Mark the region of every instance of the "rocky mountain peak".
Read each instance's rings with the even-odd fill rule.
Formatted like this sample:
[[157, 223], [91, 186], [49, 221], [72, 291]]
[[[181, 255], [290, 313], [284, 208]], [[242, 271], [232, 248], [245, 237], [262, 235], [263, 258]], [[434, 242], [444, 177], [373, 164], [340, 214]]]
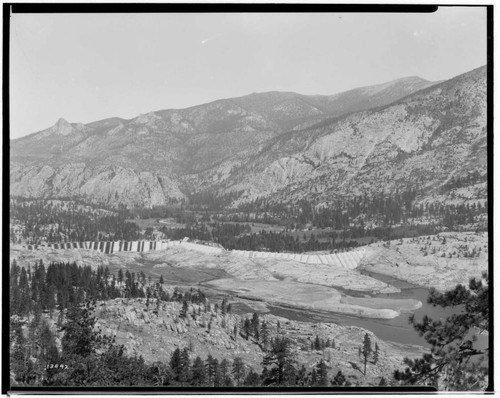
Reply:
[[70, 123], [62, 117], [58, 119], [55, 125], [57, 126], [64, 125], [70, 125]]
[[52, 132], [59, 135], [65, 136], [70, 134], [73, 132], [73, 128], [71, 124], [63, 118], [59, 118], [55, 125], [51, 128]]

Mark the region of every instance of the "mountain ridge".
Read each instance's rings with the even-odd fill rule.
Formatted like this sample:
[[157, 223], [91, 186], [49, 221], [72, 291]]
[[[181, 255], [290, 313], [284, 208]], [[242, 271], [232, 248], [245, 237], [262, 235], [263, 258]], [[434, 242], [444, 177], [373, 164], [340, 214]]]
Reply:
[[[146, 113], [147, 114], [152, 113], [187, 110], [205, 106], [210, 104], [217, 103], [221, 101], [236, 100], [240, 100], [249, 97], [267, 95], [288, 95], [297, 97], [312, 98], [331, 98], [343, 95], [358, 90], [364, 90], [368, 88], [374, 88], [384, 86], [390, 86], [391, 84], [416, 79], [424, 85], [432, 85], [440, 83], [442, 81], [429, 81], [418, 76], [408, 76], [406, 77], [399, 78], [383, 83], [381, 83], [370, 86], [364, 86], [329, 95], [317, 94], [308, 95], [290, 91], [276, 91], [276, 90], [260, 92], [255, 92], [241, 96], [224, 99], [218, 99], [204, 103], [194, 105], [184, 108], [169, 108], [156, 110]], [[128, 119], [115, 116], [87, 123], [75, 122], [68, 122], [64, 117], [60, 117], [55, 124], [45, 129], [37, 131], [15, 139], [11, 139], [11, 141], [24, 139], [40, 133], [53, 127], [61, 121], [67, 122], [72, 125], [81, 124], [90, 127], [97, 124], [111, 124], [116, 121], [121, 122], [129, 122], [145, 114], [141, 114], [138, 116]]]
[[[262, 196], [275, 196], [285, 200], [307, 197], [320, 198], [333, 193], [348, 194], [348, 184], [355, 191], [367, 184], [360, 180], [360, 175], [372, 175], [384, 162], [409, 168], [408, 181], [418, 180], [408, 159], [419, 157], [426, 151], [440, 152], [431, 145], [445, 136], [445, 142], [468, 146], [467, 142], [449, 134], [450, 128], [472, 134], [470, 145], [479, 145], [473, 156], [482, 156], [486, 133], [464, 124], [468, 116], [471, 123], [485, 128], [485, 66], [436, 84], [413, 76], [378, 85], [364, 87], [320, 98], [288, 92], [269, 92], [219, 100], [183, 109], [169, 109], [151, 112], [128, 120], [114, 117], [85, 124], [58, 121], [55, 126], [16, 140], [11, 140], [11, 192], [19, 196], [42, 197], [67, 195], [84, 196], [100, 202], [150, 206], [161, 204], [172, 198], [183, 198], [195, 191], [214, 190], [220, 193], [243, 190], [243, 201]], [[444, 174], [453, 168], [449, 165], [439, 171], [438, 186]], [[405, 180], [400, 176], [395, 179], [401, 183]], [[383, 133], [384, 127], [392, 133]]]

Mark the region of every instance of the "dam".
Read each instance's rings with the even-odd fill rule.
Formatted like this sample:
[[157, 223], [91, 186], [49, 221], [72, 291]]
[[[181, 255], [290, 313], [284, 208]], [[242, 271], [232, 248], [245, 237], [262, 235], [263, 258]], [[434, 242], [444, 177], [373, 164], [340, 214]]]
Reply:
[[328, 265], [339, 268], [348, 269], [356, 269], [365, 254], [365, 250], [361, 248], [350, 251], [338, 253], [315, 254], [301, 253], [270, 252], [264, 251], [251, 251], [237, 250], [227, 251], [220, 244], [210, 242], [204, 243], [200, 241], [191, 241], [187, 238], [180, 240], [152, 240], [130, 241], [94, 241], [51, 243], [36, 245], [26, 245], [27, 249], [31, 250], [35, 250], [41, 247], [49, 247], [58, 250], [69, 250], [74, 249], [95, 250], [107, 254], [111, 254], [117, 252], [146, 252], [164, 250], [175, 247], [181, 247], [185, 249], [213, 255], [227, 253], [251, 259], [272, 259], [294, 261], [307, 264], [317, 264]]

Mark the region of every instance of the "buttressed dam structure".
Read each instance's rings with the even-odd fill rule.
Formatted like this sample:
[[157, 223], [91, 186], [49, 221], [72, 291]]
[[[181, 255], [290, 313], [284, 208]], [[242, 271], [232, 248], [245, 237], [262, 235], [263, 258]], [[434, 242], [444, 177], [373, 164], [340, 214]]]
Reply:
[[[118, 252], [146, 252], [163, 250], [178, 246], [184, 249], [196, 251], [208, 254], [219, 254], [227, 251], [223, 247], [217, 244], [207, 244], [192, 242], [186, 238], [182, 240], [173, 240], [111, 241], [96, 241], [51, 243], [39, 245], [27, 245], [28, 250], [34, 250], [41, 246], [50, 247], [57, 250], [80, 249], [95, 250], [107, 254]], [[285, 260], [295, 261], [308, 264], [322, 264], [347, 269], [353, 269], [357, 268], [365, 253], [365, 249], [359, 249], [347, 252], [324, 254], [305, 254], [259, 251], [232, 250], [230, 253], [247, 258], [273, 258]]]

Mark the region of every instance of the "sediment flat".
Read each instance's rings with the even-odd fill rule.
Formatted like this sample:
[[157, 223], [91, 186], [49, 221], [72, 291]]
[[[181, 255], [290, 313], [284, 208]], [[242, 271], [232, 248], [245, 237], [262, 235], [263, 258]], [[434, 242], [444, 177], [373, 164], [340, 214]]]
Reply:
[[203, 284], [213, 288], [231, 293], [244, 298], [260, 300], [270, 304], [281, 305], [303, 309], [317, 310], [369, 318], [390, 319], [397, 317], [403, 311], [419, 308], [421, 304], [418, 300], [404, 299], [355, 298], [341, 294], [338, 290], [330, 287], [287, 281], [240, 280], [231, 278], [214, 280]]

